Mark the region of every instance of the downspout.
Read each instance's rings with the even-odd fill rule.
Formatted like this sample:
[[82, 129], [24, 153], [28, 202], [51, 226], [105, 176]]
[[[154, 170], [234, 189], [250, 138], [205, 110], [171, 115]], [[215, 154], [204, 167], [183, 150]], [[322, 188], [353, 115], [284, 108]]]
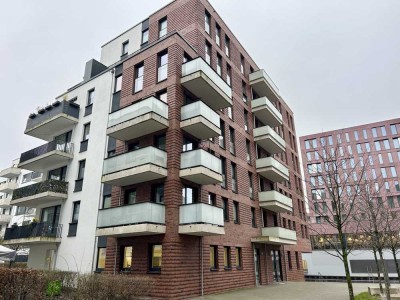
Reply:
[[203, 236], [201, 236], [200, 239], [200, 248], [201, 266], [201, 295], [203, 298], [204, 294], [204, 263], [203, 246]]

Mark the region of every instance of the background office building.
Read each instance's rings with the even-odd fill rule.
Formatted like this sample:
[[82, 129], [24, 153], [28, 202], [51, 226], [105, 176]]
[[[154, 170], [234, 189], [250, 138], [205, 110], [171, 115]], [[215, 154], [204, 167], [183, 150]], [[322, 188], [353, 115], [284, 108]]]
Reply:
[[45, 238], [35, 238], [31, 266], [42, 267], [46, 257], [52, 254], [55, 268], [75, 270], [71, 262], [75, 256], [79, 270], [152, 276], [156, 283], [154, 296], [177, 299], [236, 288], [283, 281], [304, 279], [302, 253], [310, 251], [293, 113], [280, 95], [279, 90], [264, 70], [259, 68], [207, 0], [175, 0], [143, 21], [102, 46], [100, 63], [94, 60], [87, 63], [84, 81], [57, 98], [55, 102], [29, 117], [26, 134], [45, 140], [49, 144], [21, 155], [20, 167], [43, 173], [48, 191], [18, 199], [20, 205], [37, 207], [37, 216], [42, 223], [51, 223], [54, 230]]
[[[398, 211], [400, 204], [400, 188], [398, 175], [400, 171], [400, 119], [394, 119], [309, 135], [300, 138], [303, 166], [308, 203], [310, 208], [309, 215], [310, 226], [316, 230], [310, 230], [313, 251], [303, 256], [307, 263], [307, 273], [309, 277], [345, 276], [344, 267], [340, 260], [327, 253], [324, 240], [327, 236], [322, 236], [321, 233], [331, 233], [334, 237], [334, 231], [330, 232], [326, 219], [332, 212], [329, 193], [325, 189], [324, 179], [318, 177], [316, 170], [321, 169], [326, 161], [323, 156], [335, 153], [339, 157], [335, 159], [340, 163], [339, 174], [365, 164], [365, 172], [362, 176], [366, 179], [376, 181], [375, 187], [379, 187], [377, 201], [381, 201], [389, 210]], [[375, 262], [372, 252], [361, 245], [351, 254], [349, 259], [352, 277], [370, 277], [375, 276]], [[385, 258], [389, 266], [389, 277], [397, 277], [392, 254], [385, 251]], [[362, 243], [366, 235], [360, 234], [359, 242]], [[350, 188], [346, 186], [346, 193], [350, 192]], [[359, 210], [352, 213], [360, 215]], [[361, 176], [360, 173], [355, 172], [356, 176]], [[320, 163], [322, 167], [315, 167]], [[328, 249], [328, 252], [335, 252]]]

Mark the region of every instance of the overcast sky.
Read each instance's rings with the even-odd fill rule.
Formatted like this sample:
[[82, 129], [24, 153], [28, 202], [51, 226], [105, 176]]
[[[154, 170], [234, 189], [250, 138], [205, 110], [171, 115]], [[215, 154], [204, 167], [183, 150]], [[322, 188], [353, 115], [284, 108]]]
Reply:
[[[400, 87], [400, 0], [340, 0], [332, 1], [310, 0], [209, 0], [259, 66], [267, 71], [279, 87], [284, 98], [294, 111], [298, 136], [371, 122], [400, 117], [400, 99], [398, 91]], [[34, 1], [8, 1], [3, 3], [0, 12], [0, 112], [0, 169], [8, 167], [12, 160], [24, 152], [45, 142], [23, 134], [28, 116], [37, 106], [46, 104], [69, 88], [82, 80], [85, 62], [92, 58], [99, 59], [101, 45], [146, 18], [153, 12], [170, 1], [164, 0], [71, 0], [65, 1], [38, 0]]]

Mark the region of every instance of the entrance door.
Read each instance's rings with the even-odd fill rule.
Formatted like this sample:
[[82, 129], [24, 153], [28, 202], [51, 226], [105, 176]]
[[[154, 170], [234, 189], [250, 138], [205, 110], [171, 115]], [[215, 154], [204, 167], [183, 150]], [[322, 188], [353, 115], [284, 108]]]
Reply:
[[254, 259], [255, 269], [256, 281], [256, 285], [260, 285], [260, 253], [259, 249], [255, 248], [254, 249]]
[[274, 281], [277, 282], [283, 281], [282, 274], [281, 262], [280, 255], [280, 251], [276, 250], [272, 250], [271, 253], [272, 261], [273, 265], [273, 269]]

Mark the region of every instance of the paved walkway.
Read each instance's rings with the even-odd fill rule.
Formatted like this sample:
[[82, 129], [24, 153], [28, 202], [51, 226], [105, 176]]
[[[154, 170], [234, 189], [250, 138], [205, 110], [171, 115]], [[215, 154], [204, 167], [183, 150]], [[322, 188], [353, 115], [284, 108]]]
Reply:
[[[332, 300], [348, 300], [347, 285], [343, 283], [307, 282], [290, 282], [279, 284], [259, 287], [255, 288], [243, 289], [231, 292], [195, 298], [191, 300], [270, 300]], [[353, 285], [355, 295], [362, 292], [366, 291], [369, 284], [357, 283]]]

